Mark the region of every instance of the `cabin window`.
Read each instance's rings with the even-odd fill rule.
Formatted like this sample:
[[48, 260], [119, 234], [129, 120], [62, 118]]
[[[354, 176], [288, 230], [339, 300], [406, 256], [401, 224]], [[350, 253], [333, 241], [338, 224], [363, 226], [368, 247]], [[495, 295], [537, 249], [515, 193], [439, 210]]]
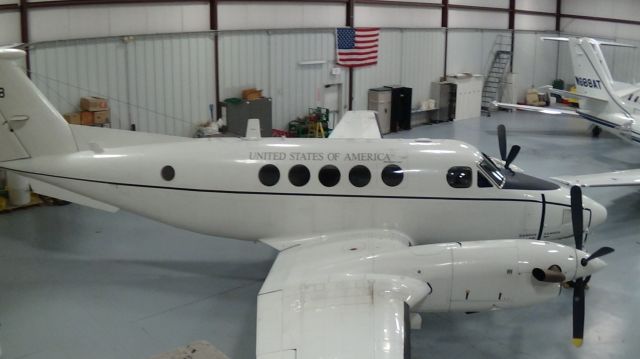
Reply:
[[168, 166], [164, 166], [161, 170], [161, 177], [166, 181], [170, 181], [174, 179], [175, 175], [175, 171], [173, 167], [166, 165]]
[[327, 187], [332, 187], [339, 183], [341, 175], [339, 170], [336, 166], [332, 165], [326, 165], [319, 170], [318, 178], [321, 184]]
[[398, 186], [402, 182], [404, 177], [404, 173], [402, 169], [397, 165], [392, 164], [385, 167], [381, 174], [382, 181], [387, 185], [391, 187]]
[[447, 173], [447, 181], [451, 187], [456, 188], [467, 188], [471, 187], [472, 181], [472, 170], [470, 167], [462, 166], [457, 166], [449, 169]]
[[480, 172], [477, 173], [478, 176], [477, 180], [477, 184], [479, 188], [486, 188], [493, 187], [490, 181]]
[[288, 176], [290, 181], [293, 185], [298, 187], [306, 185], [310, 179], [310, 172], [308, 168], [303, 165], [299, 164], [294, 166], [289, 170], [289, 174]]
[[271, 164], [267, 164], [260, 169], [259, 174], [259, 179], [262, 184], [266, 186], [273, 186], [279, 182], [280, 176], [280, 171], [275, 165]]
[[365, 166], [361, 165], [356, 165], [350, 170], [349, 175], [349, 180], [353, 186], [358, 187], [363, 187], [369, 184], [371, 177], [371, 173], [369, 169]]

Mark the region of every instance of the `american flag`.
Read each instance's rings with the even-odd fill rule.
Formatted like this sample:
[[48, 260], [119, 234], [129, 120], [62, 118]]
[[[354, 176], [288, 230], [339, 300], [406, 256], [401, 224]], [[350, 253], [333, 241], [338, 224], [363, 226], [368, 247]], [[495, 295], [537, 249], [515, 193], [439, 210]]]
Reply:
[[373, 65], [377, 64], [378, 54], [378, 47], [380, 28], [336, 28], [336, 35], [337, 64], [348, 67], [357, 67]]

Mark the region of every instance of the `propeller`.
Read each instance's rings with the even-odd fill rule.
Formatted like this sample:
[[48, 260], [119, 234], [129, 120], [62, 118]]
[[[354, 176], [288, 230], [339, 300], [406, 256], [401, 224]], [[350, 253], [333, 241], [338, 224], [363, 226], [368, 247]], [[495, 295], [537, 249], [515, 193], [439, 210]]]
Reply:
[[[574, 280], [573, 290], [573, 336], [572, 343], [577, 347], [581, 347], [583, 340], [585, 312], [585, 282], [584, 278], [578, 278]], [[571, 211], [572, 223], [576, 250], [582, 250], [583, 246], [583, 215], [582, 192], [580, 186], [573, 186], [570, 191], [571, 203]], [[580, 265], [584, 267], [592, 260], [596, 258], [601, 257], [614, 251], [611, 247], [603, 247], [592, 253], [589, 257], [581, 259]]]
[[506, 129], [504, 125], [500, 124], [497, 128], [498, 134], [498, 141], [501, 158], [505, 162], [507, 158], [507, 152], [506, 133]]
[[497, 128], [499, 149], [501, 158], [505, 163], [504, 168], [509, 169], [510, 164], [514, 161], [520, 151], [521, 147], [517, 145], [512, 146], [507, 154], [506, 128], [506, 127], [500, 123]]

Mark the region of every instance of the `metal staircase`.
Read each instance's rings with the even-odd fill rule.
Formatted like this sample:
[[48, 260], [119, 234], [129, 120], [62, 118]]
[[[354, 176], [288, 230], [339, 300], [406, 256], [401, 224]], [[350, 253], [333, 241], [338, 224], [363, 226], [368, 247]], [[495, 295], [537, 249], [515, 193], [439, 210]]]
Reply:
[[492, 61], [485, 78], [482, 93], [481, 110], [482, 114], [490, 116], [491, 102], [500, 99], [502, 95], [505, 76], [509, 70], [511, 62], [511, 35], [498, 35], [493, 45], [490, 55]]

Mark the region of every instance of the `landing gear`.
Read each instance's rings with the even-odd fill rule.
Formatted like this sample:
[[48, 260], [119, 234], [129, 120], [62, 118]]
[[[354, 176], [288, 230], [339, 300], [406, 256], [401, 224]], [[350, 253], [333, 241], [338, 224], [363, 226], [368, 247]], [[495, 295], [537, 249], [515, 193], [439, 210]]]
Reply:
[[602, 130], [599, 126], [594, 126], [592, 129], [592, 137], [597, 139], [602, 131]]

